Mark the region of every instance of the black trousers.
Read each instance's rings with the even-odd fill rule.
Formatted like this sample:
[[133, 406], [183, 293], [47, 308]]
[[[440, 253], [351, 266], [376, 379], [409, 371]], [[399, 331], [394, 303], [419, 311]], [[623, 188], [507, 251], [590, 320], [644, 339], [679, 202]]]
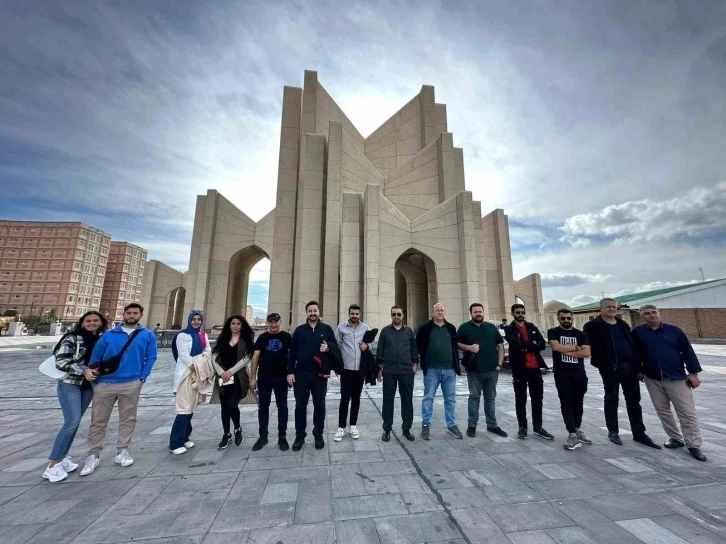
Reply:
[[383, 429], [391, 432], [393, 423], [394, 402], [397, 386], [400, 393], [400, 401], [402, 421], [402, 430], [410, 430], [413, 423], [413, 397], [414, 375], [413, 371], [399, 374], [386, 373], [384, 370], [383, 377]]
[[360, 406], [360, 402], [364, 381], [360, 375], [360, 371], [344, 369], [340, 377], [341, 397], [339, 408], [339, 428], [346, 428], [348, 412], [348, 406], [350, 402], [350, 426], [356, 425]]
[[313, 402], [313, 436], [318, 437], [323, 437], [325, 418], [325, 400], [327, 389], [327, 380], [322, 378], [318, 378], [315, 373], [296, 373], [295, 378], [294, 393], [296, 402], [295, 413], [295, 421], [296, 437], [306, 437], [307, 415], [307, 407], [311, 394]]
[[287, 425], [288, 421], [288, 410], [287, 399], [288, 389], [287, 378], [284, 376], [259, 376], [257, 384], [258, 390], [258, 402], [259, 408], [258, 412], [259, 432], [260, 437], [267, 437], [268, 433], [269, 417], [269, 410], [272, 394], [274, 390], [276, 404], [278, 412], [278, 437], [282, 438], [286, 436]]
[[526, 411], [527, 401], [527, 392], [528, 388], [531, 401], [531, 406], [533, 423], [533, 427], [538, 429], [542, 424], [543, 384], [543, 380], [540, 368], [536, 369], [527, 369], [513, 377], [513, 385], [515, 396], [515, 401], [516, 413], [519, 427], [527, 428], [528, 424]]
[[219, 387], [220, 393], [221, 416], [224, 433], [229, 435], [230, 431], [230, 420], [234, 425], [234, 429], [240, 428], [240, 417], [239, 402], [242, 397], [242, 389], [236, 376], [234, 383], [223, 387]]
[[604, 411], [606, 423], [609, 432], [619, 433], [618, 417], [619, 389], [622, 388], [626, 403], [626, 408], [632, 432], [634, 437], [644, 435], [646, 430], [643, 421], [640, 403], [640, 384], [638, 375], [634, 373], [618, 374], [615, 369], [600, 370], [600, 373], [603, 381], [604, 391]]
[[582, 421], [584, 397], [587, 391], [588, 380], [586, 375], [582, 374], [577, 375], [561, 374], [555, 373], [554, 378], [555, 383], [558, 393], [563, 418], [566, 428], [569, 433], [575, 433], [576, 429], [580, 428]]

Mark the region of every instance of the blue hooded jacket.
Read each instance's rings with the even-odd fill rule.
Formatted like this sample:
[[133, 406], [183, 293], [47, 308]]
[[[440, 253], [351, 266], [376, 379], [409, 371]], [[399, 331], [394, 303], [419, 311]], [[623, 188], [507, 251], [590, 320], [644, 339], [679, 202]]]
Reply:
[[[139, 324], [137, 328], [142, 330], [137, 335], [122, 357], [119, 368], [115, 373], [99, 377], [97, 383], [126, 383], [139, 380], [145, 381], [150, 374], [157, 357], [157, 339], [153, 332]], [[97, 342], [91, 356], [91, 363], [107, 359], [119, 353], [130, 336], [122, 328], [122, 324], [118, 326], [103, 334]]]

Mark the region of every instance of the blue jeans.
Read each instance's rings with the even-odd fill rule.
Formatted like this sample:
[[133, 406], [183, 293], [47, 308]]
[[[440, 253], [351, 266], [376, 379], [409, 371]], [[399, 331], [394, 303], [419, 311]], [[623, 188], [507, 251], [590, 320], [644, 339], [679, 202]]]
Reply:
[[424, 377], [424, 396], [422, 402], [422, 424], [426, 426], [430, 425], [433, 412], [433, 405], [435, 394], [440, 384], [444, 398], [445, 418], [447, 428], [456, 425], [455, 411], [456, 401], [456, 372], [452, 369], [441, 369], [429, 368]]
[[499, 374], [497, 370], [486, 372], [478, 372], [473, 370], [467, 373], [467, 377], [469, 389], [468, 408], [468, 426], [476, 429], [479, 418], [480, 399], [483, 393], [484, 399], [484, 409], [487, 428], [496, 428], [497, 424], [495, 408], [496, 402], [496, 390]]
[[191, 421], [194, 414], [177, 414], [173, 423], [170, 435], [170, 440], [169, 449], [172, 450], [182, 447], [190, 438], [193, 429]]
[[49, 459], [53, 461], [60, 461], [67, 455], [72, 445], [82, 418], [93, 398], [93, 388], [58, 381], [57, 386], [57, 394], [64, 419], [64, 423], [56, 436]]

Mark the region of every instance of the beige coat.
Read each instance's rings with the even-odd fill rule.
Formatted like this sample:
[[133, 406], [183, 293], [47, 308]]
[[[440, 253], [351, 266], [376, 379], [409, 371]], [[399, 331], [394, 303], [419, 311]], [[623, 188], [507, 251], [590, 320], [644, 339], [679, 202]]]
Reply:
[[211, 394], [213, 390], [216, 374], [209, 352], [206, 351], [192, 358], [192, 363], [185, 371], [177, 388], [175, 400], [175, 414], [193, 414], [198, 404], [206, 402], [206, 395]]

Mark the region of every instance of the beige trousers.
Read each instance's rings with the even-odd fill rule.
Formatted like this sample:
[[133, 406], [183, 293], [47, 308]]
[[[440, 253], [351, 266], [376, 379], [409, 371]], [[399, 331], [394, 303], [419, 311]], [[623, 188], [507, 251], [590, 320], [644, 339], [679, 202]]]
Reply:
[[137, 418], [138, 405], [142, 384], [140, 379], [132, 382], [120, 383], [101, 383], [94, 387], [94, 395], [92, 405], [91, 421], [88, 439], [89, 450], [87, 454], [98, 456], [102, 450], [109, 420], [115, 404], [118, 400], [118, 407], [119, 425], [117, 443], [117, 452], [126, 449], [130, 445]]
[[[658, 381], [645, 377], [645, 383], [653, 404], [661, 422], [663, 429], [670, 438], [684, 442], [687, 447], [701, 447], [702, 443], [701, 435], [695, 408], [695, 403], [692, 389], [685, 380], [673, 380], [665, 379]], [[680, 422], [681, 430], [679, 430], [671, 408], [671, 403]]]

